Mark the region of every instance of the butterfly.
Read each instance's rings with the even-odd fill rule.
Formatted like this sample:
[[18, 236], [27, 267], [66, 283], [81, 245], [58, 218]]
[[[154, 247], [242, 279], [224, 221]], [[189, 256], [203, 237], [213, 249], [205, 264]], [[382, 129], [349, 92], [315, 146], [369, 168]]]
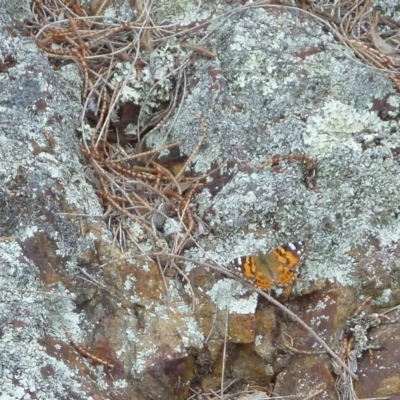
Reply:
[[254, 283], [255, 286], [265, 290], [269, 289], [276, 285], [284, 287], [292, 283], [296, 277], [298, 268], [305, 256], [307, 249], [307, 243], [298, 241], [288, 243], [278, 247], [266, 253], [259, 251], [257, 255], [253, 255], [240, 257], [232, 261], [230, 265], [234, 271], [238, 272], [243, 276]]

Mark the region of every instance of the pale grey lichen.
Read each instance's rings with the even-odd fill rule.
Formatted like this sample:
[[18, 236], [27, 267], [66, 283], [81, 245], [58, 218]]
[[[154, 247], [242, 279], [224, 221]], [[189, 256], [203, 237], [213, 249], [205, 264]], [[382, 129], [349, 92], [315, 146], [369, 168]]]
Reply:
[[123, 0], [125, 1], [119, 2], [118, 7], [107, 7], [104, 12], [103, 19], [104, 23], [113, 24], [118, 24], [130, 22], [134, 21], [138, 17], [138, 13], [136, 9], [132, 5], [129, 0]]
[[[382, 121], [372, 107], [374, 100], [390, 96], [390, 105], [400, 101], [388, 79], [352, 60], [348, 51], [335, 43], [333, 37], [325, 32], [309, 18], [288, 12], [278, 15], [258, 8], [227, 18], [216, 34], [210, 36], [210, 42], [218, 51], [218, 60], [209, 61], [199, 60], [196, 64], [196, 83], [187, 96], [173, 127], [168, 124], [161, 131], [151, 133], [147, 142], [155, 147], [163, 142], [168, 131], [171, 142], [182, 141], [181, 151], [188, 155], [196, 147], [202, 130], [194, 112], [204, 115], [207, 125], [207, 135], [201, 149], [194, 157], [192, 168], [199, 174], [218, 168], [218, 172], [231, 178], [222, 183], [209, 179], [207, 186], [196, 198], [200, 214], [212, 228], [213, 235], [199, 240], [199, 246], [207, 250], [190, 249], [189, 255], [205, 261], [211, 254], [219, 264], [225, 265], [236, 256], [251, 254], [259, 249], [267, 250], [290, 240], [307, 240], [311, 250], [300, 273], [305, 282], [323, 279], [345, 285], [362, 285], [352, 275], [354, 260], [350, 253], [354, 246], [367, 244], [369, 235], [379, 238], [383, 245], [389, 246], [399, 238], [400, 224], [397, 218], [400, 190], [398, 179], [400, 169], [387, 148], [400, 146], [400, 127], [397, 121]], [[283, 155], [292, 153], [310, 155], [316, 157], [317, 177], [315, 191], [306, 187], [303, 175], [304, 163], [281, 162], [277, 172], [269, 167], [257, 172], [255, 168], [274, 154]], [[400, 263], [388, 252], [385, 262], [395, 270]], [[258, 239], [248, 231], [250, 226], [261, 227]], [[372, 262], [363, 266], [372, 277], [374, 267]], [[383, 137], [382, 146], [376, 146], [375, 139]], [[361, 144], [371, 136], [368, 149]]]
[[[201, 127], [194, 113], [199, 111], [207, 120], [207, 137], [193, 163], [197, 174], [218, 167], [221, 174], [231, 175], [231, 182], [218, 184], [219, 188], [204, 188], [198, 198], [200, 215], [212, 225], [213, 234], [197, 241], [205, 250], [194, 249], [188, 254], [204, 261], [210, 257], [224, 265], [235, 256], [269, 249], [285, 241], [299, 239], [310, 241], [310, 253], [301, 274], [305, 281], [320, 278], [344, 284], [359, 284], [350, 276], [354, 261], [349, 252], [356, 246], [368, 245], [368, 235], [375, 236], [388, 247], [398, 238], [399, 167], [384, 147], [363, 148], [353, 137], [369, 129], [378, 134], [391, 128], [385, 143], [390, 147], [400, 143], [398, 122], [381, 123], [371, 109], [372, 99], [391, 94], [391, 105], [399, 102], [397, 94], [393, 94], [389, 80], [349, 60], [349, 53], [333, 43], [332, 36], [301, 14], [272, 13], [259, 9], [232, 16], [224, 21], [207, 45], [216, 47], [219, 59], [210, 61], [200, 60], [195, 64], [198, 83], [191, 88], [172, 133], [171, 140], [183, 140], [182, 152], [189, 154], [199, 142]], [[68, 207], [84, 209], [89, 215], [99, 215], [99, 206], [94, 206], [91, 188], [80, 182], [79, 146], [73, 138], [75, 125], [81, 110], [79, 79], [76, 68], [71, 66], [67, 75], [46, 72], [37, 82], [23, 81], [29, 65], [48, 72], [48, 65], [40, 58], [29, 58], [36, 51], [29, 40], [9, 37], [0, 47], [3, 57], [11, 50], [22, 64], [9, 72], [12, 81], [9, 87], [2, 87], [1, 100], [11, 104], [3, 114], [5, 119], [12, 121], [6, 137], [0, 137], [2, 181], [6, 185], [16, 174], [20, 165], [26, 167], [30, 202], [40, 202], [42, 193], [49, 189], [52, 196], [64, 196]], [[67, 340], [59, 331], [59, 324], [64, 320], [78, 341], [83, 338], [79, 325], [80, 317], [73, 309], [73, 296], [66, 292], [67, 300], [59, 301], [21, 295], [17, 290], [0, 293], [2, 312], [10, 326], [16, 302], [32, 312], [26, 320], [30, 327], [24, 333], [7, 331], [0, 356], [12, 362], [5, 369], [7, 394], [19, 393], [12, 379], [12, 367], [19, 364], [29, 366], [23, 373], [24, 387], [32, 388], [41, 380], [37, 367], [48, 361], [56, 371], [55, 381], [40, 393], [46, 398], [62, 398], [68, 389], [87, 399], [71, 371], [65, 375], [63, 363], [48, 356], [31, 341], [39, 331], [48, 329], [58, 337]], [[24, 263], [23, 249], [14, 241], [6, 248], [0, 247], [6, 268], [0, 274], [2, 281], [16, 288], [20, 285], [33, 290], [43, 289], [35, 274], [37, 267], [29, 260]], [[57, 231], [48, 235], [57, 242], [58, 254], [70, 258], [64, 265], [68, 274], [75, 272], [75, 262], [82, 249], [93, 244], [93, 237], [76, 243], [75, 227], [54, 202], [52, 215], [59, 225]], [[48, 92], [52, 93], [54, 101], [49, 101], [49, 111], [64, 118], [51, 132], [56, 136], [56, 156], [32, 157], [32, 138], [41, 146], [47, 146], [43, 134], [44, 116], [32, 113], [32, 102]], [[254, 168], [274, 154], [307, 153], [313, 151], [317, 156], [317, 187], [312, 191], [304, 185], [301, 165], [283, 162], [278, 170], [268, 168], [256, 173]], [[218, 302], [218, 307], [240, 313], [254, 312], [258, 298], [252, 295], [250, 301], [239, 301], [232, 297], [233, 293], [242, 294], [244, 289], [233, 280], [222, 279], [207, 294]], [[175, 347], [184, 353], [184, 345], [202, 346], [202, 336], [193, 334], [197, 327], [190, 310], [180, 297], [177, 285], [169, 281], [168, 290], [182, 320], [181, 343]], [[134, 376], [145, 369], [148, 358], [157, 354], [157, 347], [145, 341], [153, 333], [147, 325], [141, 336], [128, 333], [127, 337], [138, 345], [137, 362], [130, 367]], [[44, 232], [54, 226], [35, 219], [36, 230], [30, 228], [31, 223], [24, 219], [8, 228], [19, 238], [29, 239], [29, 233]], [[143, 73], [144, 80], [160, 79], [167, 84], [159, 97], [165, 100], [169, 89], [167, 76], [172, 70], [171, 58], [162, 52], [154, 54], [157, 60], [169, 64], [160, 77], [150, 70]], [[167, 319], [170, 308], [154, 306], [147, 316], [152, 322], [161, 315]], [[393, 274], [400, 266], [393, 254], [387, 254], [383, 267]], [[149, 93], [136, 87], [135, 77], [131, 83], [134, 101], [143, 101]], [[154, 146], [161, 143], [172, 125], [168, 125], [151, 136]], [[15, 359], [15, 348], [29, 346], [29, 359], [22, 353]], [[319, 53], [301, 58], [301, 50], [318, 47]], [[366, 262], [365, 274], [375, 279], [374, 264]], [[16, 198], [5, 197], [5, 206], [27, 196], [22, 190]], [[143, 292], [139, 287], [131, 301], [140, 303]], [[326, 138], [321, 133], [334, 138], [328, 146], [320, 146]], [[157, 287], [159, 299], [164, 299], [164, 289]], [[322, 223], [325, 216], [331, 221], [331, 225]], [[73, 180], [75, 188], [64, 190]], [[131, 281], [124, 289], [129, 290], [135, 282]], [[68, 101], [67, 114], [62, 106]], [[119, 353], [130, 350], [127, 345]]]
[[398, 1], [396, 0], [373, 0], [372, 3], [375, 8], [380, 10], [385, 14], [389, 16], [394, 17], [396, 13], [400, 13], [400, 6]]
[[211, 17], [211, 15], [215, 6], [220, 6], [217, 4], [212, 4], [212, 7], [208, 6], [199, 0], [179, 0], [179, 2], [172, 3], [168, 0], [155, 0], [154, 5], [163, 11], [159, 15], [161, 21], [165, 21], [171, 24], [188, 25], [197, 21], [203, 21]]
[[231, 279], [220, 279], [207, 293], [211, 300], [216, 303], [219, 310], [224, 311], [229, 310], [230, 313], [245, 314], [249, 314], [254, 313], [257, 305], [258, 296], [255, 292], [251, 293], [249, 297], [244, 298], [240, 297], [248, 290], [245, 287]]
[[255, 338], [254, 342], [255, 346], [260, 346], [263, 342], [264, 336], [260, 335], [256, 335]]
[[334, 146], [335, 142], [338, 142], [352, 148], [357, 152], [361, 152], [361, 144], [355, 141], [354, 136], [368, 129], [369, 132], [379, 132], [388, 129], [389, 124], [381, 120], [376, 113], [366, 110], [361, 111], [356, 109], [353, 105], [337, 100], [326, 101], [317, 112], [311, 114], [308, 120], [308, 124], [303, 136], [304, 143], [308, 146], [308, 154], [313, 157], [317, 157], [323, 155], [327, 152]]
[[[66, 300], [50, 295], [44, 298], [40, 293], [24, 293], [18, 292], [18, 274], [14, 274], [17, 279], [13, 282], [7, 277], [9, 289], [2, 288], [1, 292], [2, 336], [0, 343], [0, 349], [1, 355], [0, 360], [2, 375], [0, 379], [3, 398], [15, 399], [19, 398], [24, 399], [26, 392], [36, 393], [37, 398], [63, 398], [71, 389], [79, 395], [85, 394], [76, 380], [75, 373], [62, 362], [46, 354], [42, 346], [39, 342], [43, 329], [50, 330], [54, 333], [53, 327], [49, 326], [55, 315], [67, 317], [69, 311]], [[43, 384], [43, 378], [41, 369], [49, 366], [53, 371], [53, 376], [48, 378], [46, 385]], [[14, 318], [27, 324], [24, 328], [15, 329], [10, 326]], [[18, 385], [15, 385], [15, 369], [19, 370], [18, 379]], [[41, 289], [31, 283], [28, 287], [32, 289]]]
[[[32, 397], [51, 399], [69, 398], [72, 394], [78, 398], [88, 398], [82, 383], [82, 378], [62, 360], [48, 354], [42, 340], [46, 336], [69, 342], [61, 328], [61, 324], [67, 325], [78, 341], [84, 337], [80, 328], [81, 317], [76, 311], [75, 297], [57, 279], [61, 280], [61, 275], [72, 277], [77, 271], [77, 262], [83, 251], [94, 247], [94, 238], [90, 233], [84, 238], [79, 237], [76, 216], [65, 214], [87, 213], [86, 223], [93, 224], [102, 212], [93, 189], [86, 183], [80, 158], [80, 150], [75, 130], [82, 112], [81, 97], [81, 79], [78, 68], [74, 65], [68, 65], [56, 72], [51, 69], [47, 59], [30, 38], [17, 35], [10, 35], [8, 29], [14, 24], [3, 7], [0, 13], [1, 24], [0, 35], [0, 59], [10, 57], [16, 61], [0, 76], [2, 87], [0, 98], [2, 109], [0, 144], [0, 181], [4, 190], [1, 197], [1, 234], [9, 239], [0, 243], [0, 281], [3, 286], [0, 291], [1, 329], [0, 348], [0, 364], [2, 371], [0, 382], [3, 398], [10, 399]], [[28, 2], [12, 2], [15, 9], [28, 11]], [[49, 376], [44, 377], [43, 370], [48, 368]], [[39, 277], [50, 280], [44, 283]], [[101, 234], [106, 241], [107, 233]], [[46, 139], [45, 130], [51, 140]]]
[[[152, 365], [154, 356], [159, 352], [158, 343], [161, 345], [174, 346], [172, 349], [175, 353], [174, 357], [180, 354], [184, 355], [187, 347], [193, 347], [198, 348], [202, 346], [204, 338], [196, 320], [193, 316], [191, 308], [184, 302], [174, 286], [170, 285], [168, 292], [170, 296], [170, 300], [174, 307], [167, 307], [160, 304], [156, 304], [152, 307], [154, 311], [150, 312], [147, 308], [145, 317], [154, 322], [147, 325], [144, 330], [135, 334], [130, 333], [130, 337], [134, 336], [133, 341], [139, 343], [136, 361], [132, 367], [131, 372], [134, 376], [143, 372], [148, 367]], [[161, 323], [162, 330], [168, 326], [171, 330], [166, 331], [164, 335], [173, 335], [173, 342], [159, 342], [158, 334], [157, 332], [155, 340], [148, 340], [149, 335], [153, 336], [160, 328], [156, 328], [160, 321], [166, 321]], [[171, 320], [175, 320], [176, 324], [168, 325]]]
[[[389, 96], [387, 101], [389, 105], [390, 105], [396, 109], [399, 109], [400, 107], [400, 99], [396, 96], [391, 96], [393, 95]], [[389, 114], [393, 119], [397, 114], [395, 111], [389, 110]]]
[[[138, 125], [142, 127], [150, 120], [154, 112], [159, 109], [162, 104], [170, 100], [174, 83], [177, 77], [176, 61], [184, 58], [188, 52], [182, 49], [174, 38], [164, 42], [162, 47], [157, 48], [152, 51], [143, 51], [140, 56], [148, 61], [140, 70], [140, 76], [135, 66], [127, 62], [118, 63], [111, 81], [112, 85], [122, 83], [119, 100], [120, 104], [131, 102], [141, 107]], [[132, 123], [127, 132], [137, 133], [136, 127]]]
[[[190, 346], [194, 346], [197, 348], [201, 348], [204, 342], [204, 336], [199, 326], [198, 322], [191, 314], [190, 310], [187, 310], [187, 317], [182, 317], [182, 322], [177, 328], [177, 329], [181, 336], [182, 342], [184, 348], [189, 348]], [[181, 350], [184, 352], [184, 349]]]
[[147, 366], [146, 361], [156, 354], [157, 350], [158, 349], [154, 346], [151, 348], [144, 348], [139, 351], [138, 352], [136, 356], [137, 357], [136, 361], [132, 366], [131, 371], [130, 371], [133, 377], [134, 377], [141, 373], [145, 368]]
[[382, 292], [381, 296], [373, 299], [372, 304], [375, 306], [384, 306], [389, 303], [392, 294], [392, 290], [390, 289], [384, 289]]

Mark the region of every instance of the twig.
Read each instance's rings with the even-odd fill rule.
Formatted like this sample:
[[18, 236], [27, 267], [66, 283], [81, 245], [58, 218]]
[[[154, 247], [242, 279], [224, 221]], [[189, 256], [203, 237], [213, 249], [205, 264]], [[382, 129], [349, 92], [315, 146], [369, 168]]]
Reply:
[[97, 363], [101, 364], [110, 369], [110, 370], [114, 368], [114, 364], [111, 362], [107, 360], [98, 357], [94, 355], [90, 352], [85, 349], [79, 344], [74, 340], [69, 330], [64, 325], [60, 325], [64, 330], [68, 338], [76, 349], [80, 355], [84, 356], [89, 358], [96, 363]]
[[221, 380], [221, 396], [223, 399], [224, 385], [224, 376], [225, 370], [226, 354], [227, 342], [228, 332], [229, 312], [229, 304], [226, 308], [225, 325], [224, 345], [223, 348], [222, 361]]
[[230, 272], [226, 269], [212, 264], [198, 261], [182, 256], [165, 253], [160, 255], [170, 258], [174, 258], [179, 260], [193, 263], [200, 266], [213, 269], [224, 274], [230, 278], [237, 280], [245, 286], [256, 292], [292, 318], [296, 322], [302, 326], [326, 351], [334, 359], [354, 380], [358, 380], [358, 376], [352, 372], [346, 364], [340, 358], [325, 342], [322, 338], [318, 335], [300, 318], [285, 306], [262, 290], [255, 287], [250, 283]]

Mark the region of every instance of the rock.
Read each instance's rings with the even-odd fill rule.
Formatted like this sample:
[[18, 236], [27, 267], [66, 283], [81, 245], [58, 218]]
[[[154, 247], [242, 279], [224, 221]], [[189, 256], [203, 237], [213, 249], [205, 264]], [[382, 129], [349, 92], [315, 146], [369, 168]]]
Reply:
[[[190, 388], [199, 392], [219, 389], [223, 369], [225, 382], [236, 380], [229, 390], [240, 390], [250, 384], [267, 393], [272, 383], [277, 395], [317, 395], [321, 398], [335, 398], [335, 377], [328, 355], [293, 354], [293, 349], [316, 350], [315, 341], [284, 314], [235, 281], [192, 263], [180, 263], [182, 273], [162, 279], [158, 265], [145, 257], [121, 254], [115, 247], [94, 188], [86, 181], [77, 130], [82, 109], [80, 94], [82, 88], [78, 70], [72, 63], [53, 71], [45, 55], [10, 16], [30, 14], [23, 3], [2, 6], [1, 57], [2, 102], [0, 228], [1, 291], [0, 380], [3, 399], [41, 398], [186, 399], [192, 394]], [[208, 125], [205, 140], [193, 160], [192, 172], [210, 175], [206, 185], [193, 200], [199, 216], [209, 225], [210, 233], [196, 239], [197, 246], [185, 251], [185, 256], [204, 262], [214, 261], [226, 267], [233, 258], [269, 249], [293, 240], [307, 240], [310, 250], [286, 304], [339, 353], [341, 344], [340, 334], [364, 298], [373, 296], [375, 309], [397, 305], [399, 297], [399, 166], [392, 153], [399, 147], [398, 107], [399, 97], [388, 78], [352, 60], [348, 50], [340, 46], [317, 22], [300, 10], [266, 7], [238, 11], [227, 16], [217, 28], [214, 22], [206, 28], [213, 32], [204, 46], [215, 47], [218, 59], [197, 59], [169, 141], [183, 140], [182, 153], [189, 155], [199, 142], [201, 127], [195, 113], [202, 115]], [[354, 386], [359, 397], [393, 396], [399, 391], [394, 366], [399, 362], [397, 349], [398, 323], [389, 326], [370, 327], [385, 349], [376, 351], [372, 367], [364, 350], [358, 363], [360, 381]], [[314, 187], [304, 181], [305, 162], [284, 160], [288, 154], [306, 155], [316, 161], [317, 173]], [[158, 147], [175, 118], [174, 114], [160, 130], [153, 131], [147, 138], [148, 146]], [[275, 155], [283, 156], [281, 163], [258, 170], [258, 166]], [[182, 24], [192, 22], [196, 7], [187, 6]], [[161, 18], [179, 22], [168, 7]], [[211, 11], [203, 4], [199, 15], [211, 19]], [[369, 140], [385, 133], [382, 147]], [[222, 14], [234, 6], [220, 6], [215, 12]]]

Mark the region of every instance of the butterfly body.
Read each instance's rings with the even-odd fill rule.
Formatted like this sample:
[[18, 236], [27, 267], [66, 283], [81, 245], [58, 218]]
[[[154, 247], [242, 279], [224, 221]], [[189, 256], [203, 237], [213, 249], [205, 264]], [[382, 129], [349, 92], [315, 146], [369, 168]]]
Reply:
[[298, 268], [306, 253], [306, 243], [300, 241], [296, 242], [290, 242], [274, 249], [266, 253], [259, 251], [257, 255], [240, 257], [236, 259], [232, 262], [234, 270], [241, 273], [244, 277], [252, 281], [254, 285], [264, 290], [271, 289], [274, 285], [281, 286], [286, 286], [293, 282], [297, 274]]

